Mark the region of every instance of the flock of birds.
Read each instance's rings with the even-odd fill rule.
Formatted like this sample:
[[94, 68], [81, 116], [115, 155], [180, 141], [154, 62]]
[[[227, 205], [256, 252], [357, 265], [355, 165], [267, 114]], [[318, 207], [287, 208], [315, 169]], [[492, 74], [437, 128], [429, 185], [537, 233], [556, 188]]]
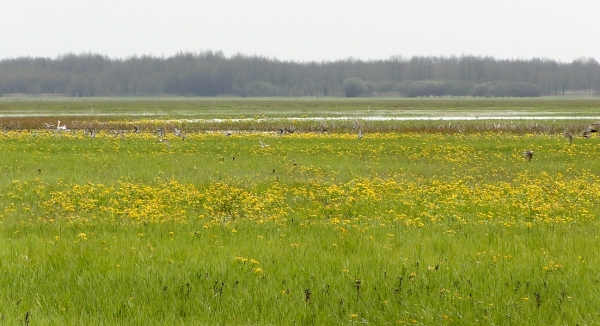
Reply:
[[[597, 133], [600, 125], [600, 122], [595, 122], [591, 124], [581, 132], [581, 137], [588, 139], [591, 137], [592, 133]], [[158, 142], [164, 143], [169, 148], [170, 144], [166, 137], [167, 130], [164, 128], [160, 128], [156, 130], [158, 138]], [[55, 129], [58, 131], [67, 131], [67, 125], [61, 125], [61, 121], [57, 121], [56, 125], [45, 123], [44, 124], [47, 129]], [[531, 161], [535, 152], [531, 150], [527, 150], [522, 153], [524, 158], [527, 162]], [[178, 137], [185, 141], [187, 135], [179, 129], [174, 128], [174, 134]], [[574, 136], [571, 132], [564, 130], [563, 137], [565, 138], [572, 144]], [[287, 133], [292, 134], [295, 130], [288, 128], [280, 128], [278, 134], [283, 135]], [[119, 136], [123, 140], [125, 136], [124, 130], [114, 130], [115, 137]], [[96, 130], [88, 127], [87, 132], [93, 139], [96, 135]], [[363, 135], [362, 128], [358, 127], [358, 139], [362, 139]], [[270, 146], [261, 140], [259, 143], [262, 148], [266, 148]], [[226, 136], [230, 136], [234, 133], [231, 131], [225, 131], [222, 133]], [[138, 127], [134, 126], [133, 133], [139, 133], [140, 131]], [[321, 131], [326, 134], [327, 130], [325, 127], [321, 127]]]
[[[598, 131], [598, 127], [600, 126], [600, 122], [596, 122], [592, 123], [581, 132], [581, 137], [588, 139], [591, 137], [592, 133], [597, 133]], [[532, 160], [534, 152], [532, 150], [528, 150], [523, 152], [523, 157], [524, 157], [526, 161], [530, 162]], [[567, 139], [569, 141], [569, 145], [573, 143], [574, 134], [566, 130], [563, 133], [563, 137]]]
[[[163, 128], [159, 128], [155, 131], [158, 137], [158, 142], [164, 143], [166, 146], [170, 147], [170, 142], [166, 139], [167, 129]], [[56, 125], [48, 123], [44, 123], [45, 128], [49, 130], [64, 131], [70, 131], [65, 124], [61, 125], [61, 121], [57, 121]], [[174, 128], [173, 131], [175, 135], [185, 141], [187, 136], [183, 131], [177, 128]], [[115, 137], [120, 137], [123, 141], [125, 138], [125, 130], [113, 130], [112, 132]], [[95, 128], [88, 128], [85, 130], [85, 134], [90, 136], [90, 138], [95, 138], [97, 133]], [[134, 125], [132, 133], [140, 133], [140, 129]]]

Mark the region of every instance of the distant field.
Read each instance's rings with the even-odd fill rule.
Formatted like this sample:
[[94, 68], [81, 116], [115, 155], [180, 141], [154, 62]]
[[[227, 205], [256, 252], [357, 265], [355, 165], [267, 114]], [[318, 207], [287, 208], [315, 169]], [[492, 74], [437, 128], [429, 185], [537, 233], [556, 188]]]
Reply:
[[87, 117], [93, 114], [96, 118], [111, 117], [138, 117], [203, 118], [222, 118], [243, 116], [249, 118], [258, 116], [273, 117], [297, 117], [306, 116], [310, 117], [339, 116], [361, 117], [372, 116], [468, 116], [507, 115], [576, 116], [600, 115], [600, 98], [557, 98], [406, 98], [329, 98], [325, 99], [313, 98], [91, 98], [70, 98], [26, 99], [0, 98], [0, 115], [5, 116], [44, 116]]
[[[65, 98], [29, 99], [0, 98], [0, 126], [6, 130], [44, 129], [44, 123], [55, 124], [59, 120], [70, 129], [82, 129], [93, 128], [105, 130], [130, 129], [135, 125], [146, 131], [150, 131], [161, 125], [180, 128], [196, 132], [229, 130], [250, 131], [276, 131], [282, 128], [292, 128], [300, 131], [317, 132], [326, 129], [330, 132], [353, 133], [358, 124], [368, 132], [455, 132], [462, 129], [466, 132], [503, 131], [514, 133], [533, 132], [561, 132], [565, 130], [578, 131], [600, 117], [600, 99], [596, 98], [556, 98], [389, 98], [324, 99], [312, 98], [101, 98]], [[390, 119], [407, 119], [407, 121], [395, 121]]]
[[[398, 105], [407, 110], [451, 110], [454, 104], [465, 114], [512, 112], [580, 116], [595, 116], [599, 101], [592, 99], [429, 99], [415, 100], [173, 99], [2, 101], [0, 112], [29, 112], [27, 116], [3, 116], [0, 145], [0, 319], [7, 324], [36, 325], [193, 325], [305, 325], [369, 324], [418, 325], [474, 324], [591, 325], [598, 323], [600, 257], [596, 252], [600, 244], [600, 138], [595, 134], [586, 139], [577, 133], [595, 120], [369, 121], [363, 116], [339, 120], [279, 120], [275, 117], [322, 117], [327, 109], [345, 116], [368, 109], [384, 111]], [[269, 108], [268, 118], [237, 121], [232, 117], [260, 115], [261, 106]], [[63, 119], [70, 130], [46, 129], [43, 124]], [[224, 122], [189, 122], [190, 117], [226, 118]], [[230, 107], [228, 113], [207, 113], [210, 106]], [[572, 145], [562, 134], [565, 128], [576, 133]], [[526, 149], [534, 152], [530, 163], [522, 156]], [[138, 116], [139, 112], [154, 112], [149, 116]], [[44, 117], [31, 113], [49, 111]]]

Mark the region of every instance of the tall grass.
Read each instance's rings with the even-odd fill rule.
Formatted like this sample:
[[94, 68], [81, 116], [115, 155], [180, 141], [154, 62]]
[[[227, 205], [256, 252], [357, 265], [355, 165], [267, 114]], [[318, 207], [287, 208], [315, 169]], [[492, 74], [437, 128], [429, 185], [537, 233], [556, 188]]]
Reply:
[[[353, 133], [259, 133], [224, 135], [220, 133], [188, 133], [185, 141], [168, 132], [169, 147], [152, 133], [127, 134], [124, 140], [102, 130], [93, 139], [79, 132], [8, 131], [0, 136], [0, 191], [1, 195], [0, 264], [0, 317], [8, 324], [319, 324], [477, 324], [593, 324], [598, 318], [596, 288], [599, 262], [596, 254], [600, 192], [597, 174], [598, 138], [577, 138], [571, 146], [559, 134], [457, 133], [366, 133], [361, 140]], [[533, 161], [525, 162], [521, 151], [534, 150]]]

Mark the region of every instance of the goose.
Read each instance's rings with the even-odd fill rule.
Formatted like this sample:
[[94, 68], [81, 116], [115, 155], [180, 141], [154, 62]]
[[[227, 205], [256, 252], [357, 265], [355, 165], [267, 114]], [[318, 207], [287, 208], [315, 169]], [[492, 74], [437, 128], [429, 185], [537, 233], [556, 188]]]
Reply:
[[587, 139], [589, 139], [591, 136], [591, 131], [589, 130], [586, 130], [582, 131], [582, 132], [581, 136]]
[[533, 154], [534, 152], [530, 150], [526, 150], [528, 151], [524, 151], [523, 154], [524, 157], [529, 163], [533, 157]]

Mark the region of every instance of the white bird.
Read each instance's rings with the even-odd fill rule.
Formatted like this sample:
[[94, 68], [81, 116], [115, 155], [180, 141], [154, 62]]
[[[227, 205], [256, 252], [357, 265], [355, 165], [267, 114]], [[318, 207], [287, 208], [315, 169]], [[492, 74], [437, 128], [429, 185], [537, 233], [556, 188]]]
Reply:
[[58, 121], [56, 128], [58, 130], [66, 130], [66, 125], [62, 125], [62, 126], [60, 125], [61, 121]]
[[51, 129], [55, 127], [54, 125], [48, 123], [44, 123], [44, 124], [46, 128], [47, 129]]
[[269, 145], [264, 143], [261, 141], [259, 141], [261, 145], [262, 149], [263, 148], [269, 147]]

